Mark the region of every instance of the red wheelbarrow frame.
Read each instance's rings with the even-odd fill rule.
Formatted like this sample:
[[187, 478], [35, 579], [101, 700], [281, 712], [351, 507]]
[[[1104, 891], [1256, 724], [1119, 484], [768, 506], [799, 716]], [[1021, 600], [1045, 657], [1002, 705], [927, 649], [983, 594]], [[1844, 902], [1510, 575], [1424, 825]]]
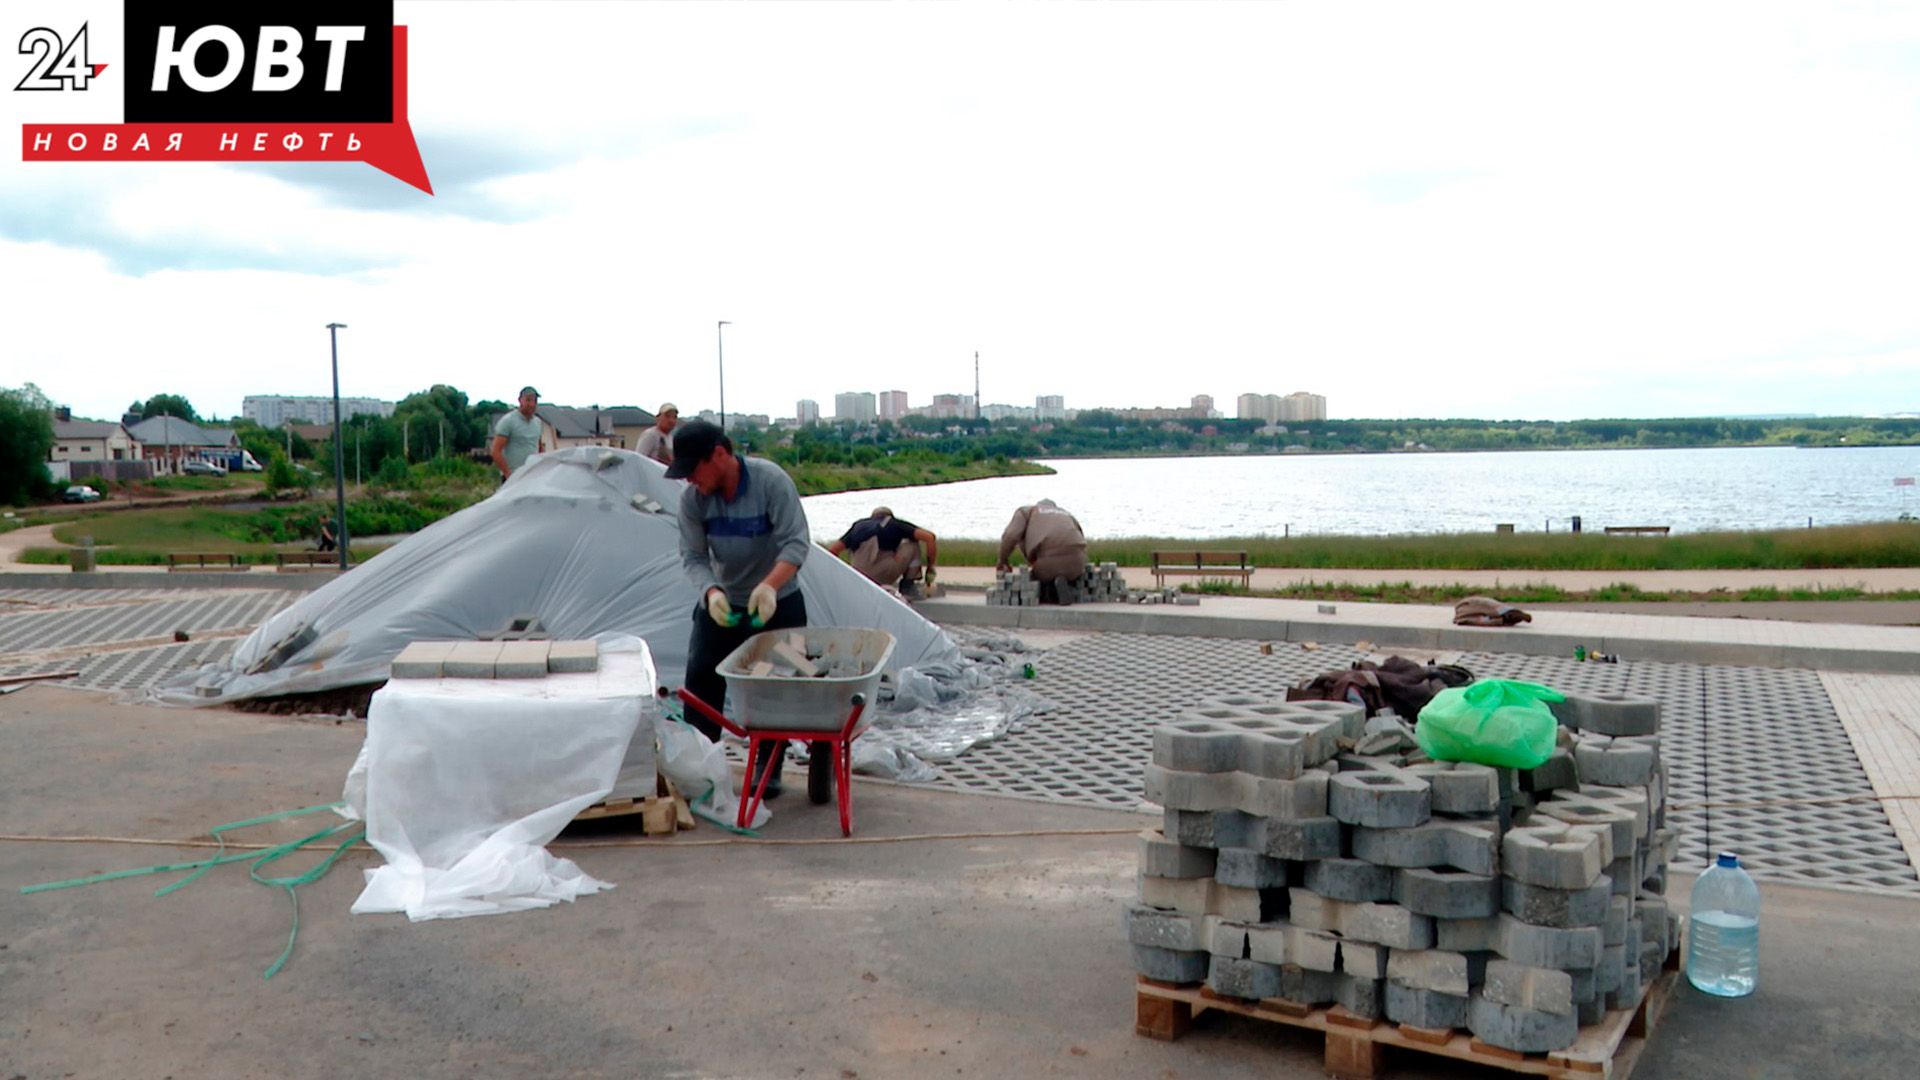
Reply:
[[865, 694], [852, 694], [850, 715], [840, 731], [772, 729], [746, 729], [729, 720], [725, 715], [683, 687], [675, 692], [682, 702], [731, 733], [749, 742], [747, 782], [753, 786], [750, 795], [739, 800], [737, 826], [746, 829], [764, 800], [764, 791], [772, 772], [771, 768], [763, 769], [755, 783], [752, 764], [757, 761], [763, 742], [801, 741], [810, 744], [826, 743], [831, 753], [842, 835], [850, 837], [852, 830], [851, 743], [858, 735], [858, 725], [866, 704]]

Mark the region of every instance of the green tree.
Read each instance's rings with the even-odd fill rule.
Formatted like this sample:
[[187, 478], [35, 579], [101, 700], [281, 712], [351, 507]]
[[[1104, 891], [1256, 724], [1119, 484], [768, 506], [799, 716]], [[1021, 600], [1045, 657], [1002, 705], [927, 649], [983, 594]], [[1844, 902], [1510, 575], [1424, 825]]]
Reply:
[[450, 453], [463, 453], [481, 445], [485, 435], [486, 417], [470, 404], [465, 393], [449, 385], [437, 384], [429, 388], [406, 396], [396, 406], [392, 421], [404, 442], [408, 459], [418, 461], [433, 457], [444, 449]]
[[184, 396], [166, 393], [153, 395], [144, 402], [135, 402], [128, 411], [139, 413], [142, 420], [163, 415], [185, 420], [197, 424], [201, 419], [191, 404]]
[[51, 497], [54, 485], [46, 464], [54, 442], [52, 420], [46, 399], [36, 386], [28, 384], [16, 390], [0, 390], [0, 502], [21, 505]]

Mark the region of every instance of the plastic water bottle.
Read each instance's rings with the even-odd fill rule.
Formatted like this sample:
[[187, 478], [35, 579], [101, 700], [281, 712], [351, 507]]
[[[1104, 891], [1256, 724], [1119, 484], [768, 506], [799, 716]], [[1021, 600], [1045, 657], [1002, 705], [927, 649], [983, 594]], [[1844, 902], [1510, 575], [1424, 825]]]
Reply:
[[1687, 966], [1688, 980], [1701, 991], [1723, 997], [1741, 997], [1751, 994], [1757, 985], [1760, 899], [1758, 889], [1732, 852], [1722, 852], [1713, 866], [1695, 882], [1691, 895]]

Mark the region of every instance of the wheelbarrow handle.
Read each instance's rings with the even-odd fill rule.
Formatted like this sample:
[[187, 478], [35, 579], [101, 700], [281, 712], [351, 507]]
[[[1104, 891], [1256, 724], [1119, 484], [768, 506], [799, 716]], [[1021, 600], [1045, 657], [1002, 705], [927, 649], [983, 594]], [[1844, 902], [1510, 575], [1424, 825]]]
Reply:
[[[740, 738], [745, 739], [749, 738], [748, 732], [730, 720], [722, 713], [683, 687], [675, 692], [681, 701], [720, 726]], [[659, 692], [661, 697], [667, 697], [667, 691], [663, 687]]]

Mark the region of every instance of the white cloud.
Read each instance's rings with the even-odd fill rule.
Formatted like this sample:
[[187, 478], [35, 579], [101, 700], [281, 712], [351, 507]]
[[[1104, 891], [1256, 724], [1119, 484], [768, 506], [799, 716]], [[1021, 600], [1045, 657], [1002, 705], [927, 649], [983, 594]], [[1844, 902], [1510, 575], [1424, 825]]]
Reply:
[[1909, 253], [1920, 248], [1920, 27], [1913, 13], [1783, 7], [1176, 5], [408, 4], [399, 17], [411, 26], [413, 128], [447, 147], [442, 202], [348, 198], [277, 172], [210, 166], [0, 166], [0, 272], [11, 338], [0, 384], [33, 379], [83, 412], [108, 414], [136, 396], [176, 389], [223, 413], [248, 392], [319, 392], [327, 383], [324, 323], [343, 320], [343, 390], [393, 397], [441, 381], [490, 398], [537, 380], [552, 401], [714, 406], [715, 319], [727, 318], [728, 408], [779, 414], [845, 390], [970, 391], [975, 348], [989, 401], [1063, 392], [1072, 406], [1178, 403], [1195, 393], [1319, 391], [1338, 415], [1576, 416], [1920, 408], [1920, 273]]

